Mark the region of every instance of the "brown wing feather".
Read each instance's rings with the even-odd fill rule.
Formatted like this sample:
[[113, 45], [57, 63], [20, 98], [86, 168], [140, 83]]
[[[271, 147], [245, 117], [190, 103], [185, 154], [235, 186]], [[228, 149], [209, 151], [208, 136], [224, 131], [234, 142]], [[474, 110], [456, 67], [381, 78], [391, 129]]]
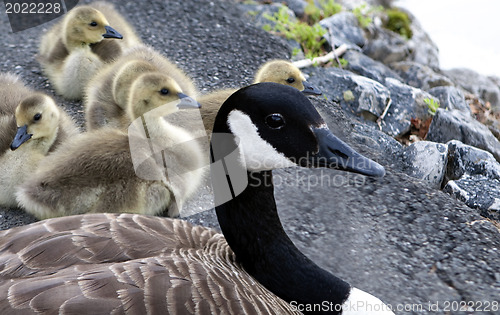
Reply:
[[245, 314], [280, 314], [293, 313], [289, 305], [272, 294], [259, 284], [235, 262], [235, 257], [222, 235], [202, 227], [194, 227], [185, 221], [129, 214], [87, 214], [87, 215], [50, 219], [26, 226], [0, 232], [0, 272], [0, 312], [12, 314], [21, 309], [23, 314], [39, 312], [73, 314], [121, 313], [128, 314], [184, 314], [188, 313], [205, 314], [210, 313]]

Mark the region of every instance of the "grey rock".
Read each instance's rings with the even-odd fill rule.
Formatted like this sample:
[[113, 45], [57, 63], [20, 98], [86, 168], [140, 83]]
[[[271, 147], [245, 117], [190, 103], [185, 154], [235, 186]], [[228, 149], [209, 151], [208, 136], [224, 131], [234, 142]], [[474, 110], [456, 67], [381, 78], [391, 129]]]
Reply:
[[399, 137], [404, 135], [410, 131], [411, 123], [411, 118], [418, 118], [424, 120], [429, 118], [428, 107], [423, 100], [427, 98], [432, 99], [434, 98], [425, 91], [412, 87], [392, 78], [387, 78], [385, 86], [389, 89], [391, 97], [391, 104], [386, 116], [382, 121], [382, 131], [394, 137]]
[[402, 145], [392, 137], [380, 131], [375, 124], [367, 124], [361, 121], [359, 117], [346, 111], [344, 111], [340, 105], [320, 97], [311, 97], [310, 99], [325, 121], [333, 133], [348, 143], [359, 152], [370, 157], [383, 165], [388, 166], [397, 171], [402, 172]]
[[402, 77], [405, 83], [411, 86], [427, 91], [433, 87], [442, 86], [451, 86], [454, 84], [451, 80], [444, 76], [435, 72], [429, 67], [414, 61], [404, 61], [400, 62], [397, 62], [390, 65], [393, 70], [400, 76]]
[[446, 110], [439, 108], [431, 123], [427, 136], [427, 140], [436, 142], [445, 143], [451, 140], [458, 140], [466, 144], [491, 152], [496, 159], [500, 161], [500, 143], [486, 126], [476, 120], [468, 114], [458, 110]]
[[500, 180], [496, 179], [491, 179], [485, 176], [479, 175], [473, 175], [465, 174], [460, 179], [449, 181], [442, 190], [454, 196], [465, 203], [468, 207], [479, 209], [481, 215], [495, 220], [500, 221]]
[[307, 2], [303, 0], [285, 0], [281, 2], [283, 2], [286, 4], [288, 8], [292, 10], [297, 17], [302, 17], [304, 14], [305, 7], [307, 6]]
[[347, 71], [336, 68], [310, 68], [303, 70], [310, 75], [309, 81], [319, 87], [327, 98], [340, 104], [345, 109], [369, 121], [374, 121], [381, 116], [390, 100], [392, 101], [387, 114], [381, 123], [382, 131], [393, 137], [401, 136], [410, 131], [412, 117], [424, 120], [430, 117], [428, 113], [428, 107], [423, 100], [426, 98], [434, 98], [429, 94], [422, 90], [414, 88], [388, 76], [385, 80], [385, 86], [376, 81], [363, 76], [357, 75]]
[[392, 2], [395, 0], [337, 0], [335, 1], [343, 5], [347, 10], [351, 10], [355, 8], [359, 7], [364, 4], [368, 4], [370, 6], [375, 7], [381, 5], [385, 7], [390, 7]]
[[449, 70], [443, 72], [446, 75], [459, 86], [468, 92], [476, 95], [484, 101], [490, 102], [494, 110], [500, 111], [500, 87], [495, 82], [495, 80], [469, 69], [461, 68], [458, 68]]
[[386, 78], [393, 78], [398, 80], [403, 81], [401, 77], [398, 74], [382, 63], [371, 58], [360, 52], [353, 50], [348, 50], [342, 57], [349, 62], [345, 68], [348, 70], [376, 81], [380, 83], [384, 84]]
[[[276, 13], [279, 12], [282, 7], [287, 7], [279, 3], [272, 3], [268, 5], [252, 4], [240, 4], [239, 6], [240, 8], [255, 26], [261, 28], [265, 25], [270, 25], [274, 28], [275, 23], [272, 21], [266, 18], [266, 14], [272, 16]], [[291, 21], [297, 20], [294, 11], [289, 8], [286, 8]]]
[[500, 88], [500, 77], [496, 76], [488, 76], [488, 80], [489, 78], [496, 86]]
[[405, 168], [405, 173], [415, 178], [419, 179], [426, 184], [437, 189], [441, 188], [441, 184], [445, 174], [446, 166], [448, 159], [448, 151], [446, 145], [438, 143], [426, 141], [419, 141], [412, 144], [404, 149], [403, 153], [403, 160]]
[[409, 12], [405, 11], [408, 15], [411, 21], [411, 28], [413, 35], [407, 44], [411, 53], [410, 61], [411, 60], [415, 62], [429, 67], [436, 70], [440, 68], [439, 63], [439, 50], [437, 46], [430, 37], [427, 32], [425, 32], [418, 20]]
[[464, 174], [475, 175], [482, 175], [492, 179], [500, 180], [500, 165], [491, 153], [463, 143], [457, 140], [452, 140], [447, 143], [448, 147], [448, 160], [446, 175], [446, 180], [455, 180], [461, 178]]
[[362, 116], [369, 120], [374, 120], [382, 114], [390, 95], [389, 90], [381, 84], [368, 78], [354, 74], [348, 71], [335, 68], [311, 68], [303, 70], [310, 75], [308, 81], [320, 88], [325, 96], [330, 100], [340, 103], [342, 107], [352, 112]]
[[387, 65], [391, 63], [407, 60], [410, 56], [411, 52], [405, 40], [399, 35], [391, 31], [385, 29], [380, 26], [375, 26], [367, 42], [363, 48], [363, 53], [375, 60], [379, 61]]
[[435, 87], [428, 90], [428, 92], [439, 100], [441, 108], [452, 110], [454, 109], [462, 111], [469, 114], [472, 112], [467, 102], [463, 93], [459, 88], [452, 86], [438, 86], [440, 87]]
[[324, 35], [324, 36], [331, 47], [337, 47], [343, 44], [347, 44], [351, 48], [360, 49], [357, 47], [363, 47], [366, 42], [363, 29], [358, 25], [358, 21], [352, 12], [341, 12], [324, 19], [319, 22], [321, 26], [328, 30], [328, 33]]
[[387, 65], [394, 62], [405, 61], [412, 61], [429, 67], [436, 70], [439, 69], [439, 51], [437, 46], [431, 39], [429, 35], [425, 32], [416, 18], [409, 12], [402, 9], [409, 17], [411, 21], [411, 27], [413, 34], [412, 38], [408, 40], [405, 39], [398, 34], [382, 27], [382, 25], [372, 25], [371, 31], [367, 37], [368, 41], [364, 48], [363, 52], [374, 59], [382, 62]]
[[461, 141], [453, 140], [448, 143], [448, 162], [446, 170], [444, 191], [454, 196], [472, 208], [479, 209], [481, 215], [500, 221], [500, 165], [491, 153], [460, 142]]

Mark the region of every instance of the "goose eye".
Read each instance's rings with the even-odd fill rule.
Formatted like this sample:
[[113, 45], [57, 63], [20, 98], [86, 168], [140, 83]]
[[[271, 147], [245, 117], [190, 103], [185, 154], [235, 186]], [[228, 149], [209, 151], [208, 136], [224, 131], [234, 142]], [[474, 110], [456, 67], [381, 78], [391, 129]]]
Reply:
[[97, 26], [99, 24], [97, 22], [93, 21], [89, 24], [89, 25], [93, 27]]
[[42, 118], [42, 114], [38, 113], [33, 116], [34, 121], [38, 121]]
[[271, 114], [266, 117], [265, 120], [266, 124], [271, 128], [274, 129], [278, 129], [282, 128], [285, 124], [285, 121], [282, 115], [277, 113], [273, 114]]
[[164, 95], [168, 95], [169, 94], [169, 90], [165, 88], [164, 88], [160, 90], [160, 94]]
[[292, 77], [291, 77], [286, 80], [289, 84], [291, 84], [295, 82], [295, 79]]

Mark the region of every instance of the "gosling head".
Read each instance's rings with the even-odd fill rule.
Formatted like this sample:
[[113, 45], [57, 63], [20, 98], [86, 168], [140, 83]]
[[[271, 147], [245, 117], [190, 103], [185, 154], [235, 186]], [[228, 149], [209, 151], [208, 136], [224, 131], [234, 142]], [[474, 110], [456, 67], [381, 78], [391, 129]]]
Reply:
[[11, 144], [11, 150], [15, 150], [25, 143], [36, 140], [46, 140], [51, 142], [56, 138], [59, 121], [60, 113], [57, 106], [52, 98], [42, 93], [35, 93], [22, 100], [16, 109], [15, 114], [17, 128], [17, 132]]
[[129, 115], [133, 120], [141, 116], [150, 111], [162, 107], [157, 116], [164, 116], [177, 111], [178, 109], [189, 108], [199, 108], [200, 104], [190, 97], [184, 94], [182, 90], [175, 80], [159, 72], [153, 72], [139, 75], [131, 85], [128, 105]]
[[130, 60], [132, 61], [125, 62], [118, 70], [114, 76], [112, 86], [112, 92], [113, 98], [117, 105], [119, 105], [123, 110], [127, 110], [127, 105], [130, 94], [131, 86], [136, 79], [141, 75], [147, 73], [156, 72], [157, 70], [151, 63], [141, 60]]
[[320, 95], [323, 93], [318, 88], [306, 81], [306, 80], [302, 72], [295, 66], [292, 63], [285, 60], [272, 60], [260, 67], [255, 77], [254, 83], [267, 82], [273, 82], [291, 86], [308, 95]]
[[63, 29], [65, 33], [64, 39], [66, 45], [69, 49], [97, 43], [101, 41], [105, 38], [110, 38], [123, 39], [122, 35], [112, 28], [104, 15], [100, 11], [88, 6], [82, 6], [69, 11], [64, 20]]

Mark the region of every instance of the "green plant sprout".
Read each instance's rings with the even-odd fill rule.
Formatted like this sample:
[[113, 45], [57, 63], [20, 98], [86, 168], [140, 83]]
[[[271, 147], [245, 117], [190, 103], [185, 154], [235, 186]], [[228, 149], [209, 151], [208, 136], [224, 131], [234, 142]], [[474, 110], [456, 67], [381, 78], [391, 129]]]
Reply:
[[326, 40], [322, 37], [327, 31], [317, 23], [311, 26], [301, 21], [291, 21], [287, 11], [287, 7], [281, 7], [280, 10], [272, 15], [264, 14], [263, 16], [274, 23], [274, 27], [270, 26], [263, 26], [264, 30], [268, 31], [272, 30], [283, 35], [288, 39], [292, 39], [298, 42], [301, 46], [306, 58], [313, 58], [319, 56], [323, 51], [323, 45]]
[[433, 116], [436, 114], [437, 110], [440, 106], [440, 104], [438, 100], [428, 98], [424, 98], [424, 103], [427, 104], [428, 108], [428, 113]]
[[382, 6], [372, 7], [367, 6], [366, 3], [363, 4], [353, 9], [352, 12], [358, 20], [360, 27], [365, 28], [367, 28], [373, 21], [372, 17], [371, 16], [376, 13], [383, 12], [383, 9], [384, 10]]
[[343, 8], [342, 5], [338, 4], [333, 0], [317, 0], [319, 7], [316, 4], [314, 0], [307, 0], [308, 3], [304, 10], [306, 16], [309, 24], [314, 24], [318, 22], [322, 19], [333, 15], [341, 12]]

